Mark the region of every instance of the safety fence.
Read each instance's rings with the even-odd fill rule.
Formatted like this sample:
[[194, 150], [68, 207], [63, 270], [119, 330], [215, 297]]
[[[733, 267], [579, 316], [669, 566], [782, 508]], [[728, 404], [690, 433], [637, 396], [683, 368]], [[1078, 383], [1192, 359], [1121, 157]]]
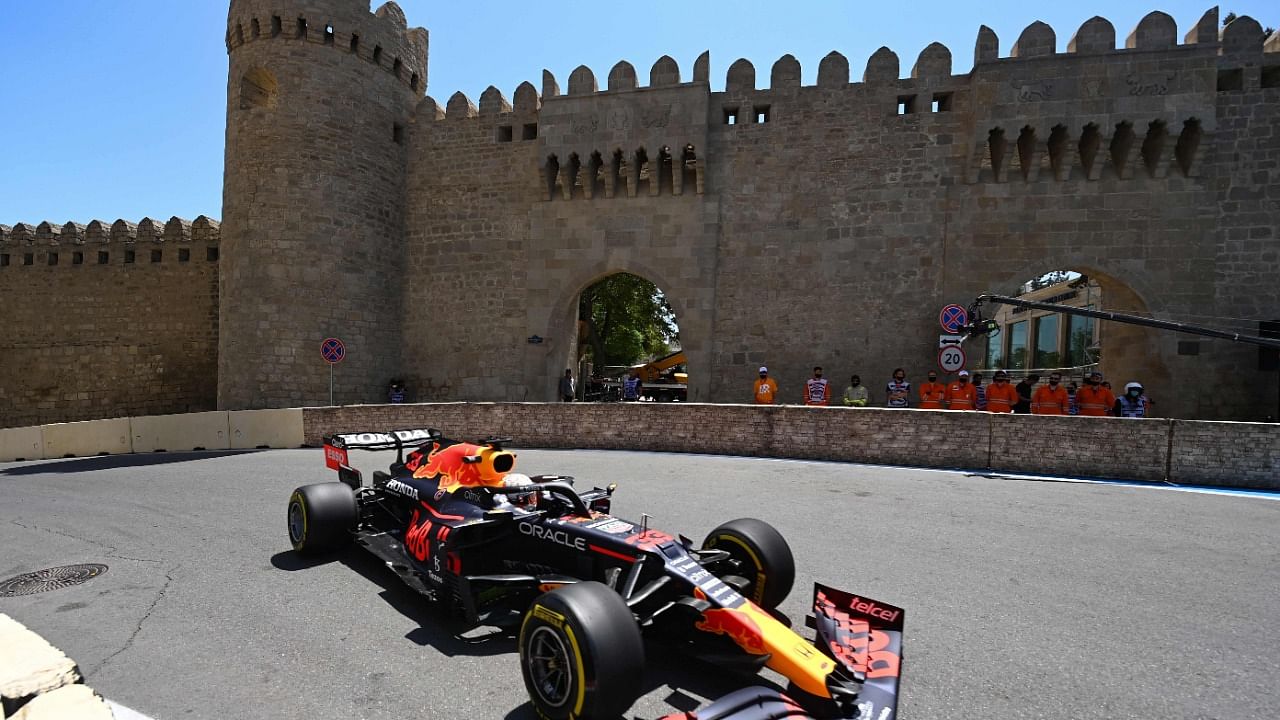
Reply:
[[509, 435], [517, 448], [581, 448], [702, 453], [1139, 480], [1280, 490], [1280, 424], [991, 414], [978, 412], [829, 407], [630, 403], [468, 403], [462, 402], [214, 412], [90, 421], [0, 430], [0, 461], [136, 452], [317, 447], [325, 435], [337, 432], [432, 426], [459, 440]]

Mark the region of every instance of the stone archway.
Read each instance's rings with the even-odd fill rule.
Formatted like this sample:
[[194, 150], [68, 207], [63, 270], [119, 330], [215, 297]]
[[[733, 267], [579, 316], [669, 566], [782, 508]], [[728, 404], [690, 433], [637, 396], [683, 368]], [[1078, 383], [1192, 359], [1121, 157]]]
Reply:
[[576, 268], [569, 280], [558, 288], [550, 302], [546, 306], [529, 305], [531, 327], [546, 327], [545, 349], [534, 353], [528, 369], [542, 388], [546, 388], [546, 399], [554, 399], [556, 383], [566, 368], [576, 368], [578, 308], [581, 293], [599, 280], [618, 273], [628, 273], [648, 280], [660, 288], [673, 310], [680, 328], [682, 348], [688, 360], [689, 376], [688, 400], [692, 402], [707, 400], [710, 386], [711, 289], [666, 272], [641, 260], [630, 259], [624, 262], [601, 261]]
[[[1100, 320], [1099, 334], [1102, 351], [1099, 369], [1117, 390], [1131, 380], [1138, 380], [1148, 387], [1151, 395], [1165, 401], [1159, 409], [1159, 414], [1167, 416], [1184, 416], [1192, 409], [1182, 407], [1176, 391], [1170, 360], [1177, 352], [1177, 336], [1170, 332], [1128, 324]], [[1072, 271], [1087, 276], [1097, 282], [1101, 290], [1102, 304], [1096, 309], [1149, 317], [1158, 315], [1161, 307], [1154, 307], [1148, 298], [1157, 298], [1145, 277], [1125, 275], [1080, 258], [1067, 258], [1062, 261], [1042, 260], [1024, 263], [1017, 271], [1005, 277], [997, 287], [996, 294], [1007, 294], [1009, 288], [1056, 270]]]

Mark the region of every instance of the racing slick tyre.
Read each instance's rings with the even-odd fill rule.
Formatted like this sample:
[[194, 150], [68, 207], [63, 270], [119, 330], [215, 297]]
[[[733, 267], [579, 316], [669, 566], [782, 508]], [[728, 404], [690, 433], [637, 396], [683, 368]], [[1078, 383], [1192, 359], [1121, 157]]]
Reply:
[[303, 486], [296, 489], [289, 499], [287, 516], [289, 537], [295, 551], [302, 554], [313, 554], [337, 549], [351, 541], [351, 529], [355, 526], [357, 517], [357, 505], [354, 493], [348, 485], [340, 482], [328, 482]]
[[620, 717], [641, 693], [644, 662], [644, 648], [639, 628], [628, 606], [616, 592], [597, 582], [584, 582], [561, 587], [537, 597], [524, 616], [519, 635], [518, 646], [522, 675], [532, 703], [540, 716], [557, 720]]
[[717, 573], [718, 576], [738, 575], [747, 579], [748, 583], [742, 593], [764, 609], [774, 610], [786, 598], [793, 586], [795, 575], [795, 565], [792, 551], [783, 537], [774, 527], [763, 521], [752, 518], [741, 518], [724, 523], [711, 532], [703, 543], [703, 549], [716, 549], [728, 552], [730, 557], [729, 570]]

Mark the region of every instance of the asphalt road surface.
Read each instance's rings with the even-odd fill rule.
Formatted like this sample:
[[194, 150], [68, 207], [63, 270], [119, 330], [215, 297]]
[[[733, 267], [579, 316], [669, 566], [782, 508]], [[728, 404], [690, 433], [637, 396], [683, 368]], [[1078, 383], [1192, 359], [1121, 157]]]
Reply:
[[[580, 486], [618, 482], [613, 511], [633, 520], [648, 511], [654, 526], [700, 539], [722, 520], [751, 515], [773, 522], [789, 540], [798, 562], [795, 590], [781, 609], [799, 624], [816, 580], [907, 608], [901, 718], [1069, 718], [1080, 720], [1123, 718], [1275, 718], [1280, 706], [1280, 502], [1273, 498], [1195, 494], [1148, 488], [1032, 481], [956, 473], [830, 463], [621, 452], [520, 450], [520, 471], [575, 474]], [[78, 660], [92, 686], [115, 701], [156, 718], [531, 718], [511, 637], [453, 626], [372, 558], [353, 550], [328, 562], [306, 563], [288, 551], [284, 506], [295, 485], [332, 480], [319, 449], [238, 453], [162, 454], [0, 464], [0, 579], [56, 565], [106, 563], [110, 571], [79, 586], [0, 600], [0, 607]], [[653, 718], [730, 691], [744, 680], [654, 649], [644, 695], [627, 717]], [[366, 474], [390, 457], [381, 452], [358, 458]]]

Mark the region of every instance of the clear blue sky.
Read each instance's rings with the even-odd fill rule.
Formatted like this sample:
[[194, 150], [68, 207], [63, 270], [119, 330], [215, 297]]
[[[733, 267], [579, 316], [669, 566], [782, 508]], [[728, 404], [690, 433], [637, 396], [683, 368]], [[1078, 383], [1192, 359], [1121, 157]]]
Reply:
[[[5, 28], [0, 58], [0, 159], [0, 223], [155, 217], [220, 217], [226, 84], [225, 0], [0, 0], [0, 28]], [[866, 3], [852, 0], [760, 0], [532, 3], [490, 0], [403, 0], [410, 25], [431, 31], [429, 93], [442, 103], [459, 88], [475, 100], [492, 83], [510, 98], [519, 82], [530, 79], [539, 88], [542, 68], [550, 69], [565, 88], [570, 71], [581, 63], [593, 68], [602, 85], [610, 67], [620, 59], [630, 60], [645, 83], [651, 63], [664, 53], [674, 56], [687, 80], [697, 55], [711, 50], [713, 88], [722, 88], [726, 69], [739, 56], [753, 61], [759, 84], [767, 84], [769, 68], [778, 57], [790, 52], [802, 63], [806, 85], [814, 82], [819, 60], [834, 48], [849, 57], [853, 79], [859, 78], [868, 56], [882, 44], [896, 51], [907, 74], [919, 51], [936, 40], [952, 49], [955, 73], [969, 71], [977, 28], [984, 23], [997, 31], [1004, 55], [1025, 26], [1039, 18], [1055, 28], [1060, 51], [1083, 21], [1097, 14], [1113, 21], [1120, 44], [1144, 14], [1158, 8], [1177, 19], [1180, 37], [1210, 7], [1207, 3], [1167, 0], [1161, 5], [1124, 1], [1030, 2], [1023, 1]], [[1251, 15], [1265, 25], [1280, 26], [1280, 6], [1273, 0], [1241, 0], [1221, 9]]]

